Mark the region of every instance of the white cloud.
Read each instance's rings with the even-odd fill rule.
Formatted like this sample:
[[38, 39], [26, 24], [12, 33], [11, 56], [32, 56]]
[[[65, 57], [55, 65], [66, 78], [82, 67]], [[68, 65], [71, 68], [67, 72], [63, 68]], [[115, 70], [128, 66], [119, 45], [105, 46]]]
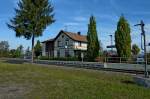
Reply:
[[76, 22], [67, 22], [63, 24], [65, 25], [63, 26], [78, 26], [80, 24]]
[[82, 21], [87, 21], [87, 18], [82, 16], [77, 16], [79, 17], [75, 17], [74, 20], [77, 21], [81, 22]]

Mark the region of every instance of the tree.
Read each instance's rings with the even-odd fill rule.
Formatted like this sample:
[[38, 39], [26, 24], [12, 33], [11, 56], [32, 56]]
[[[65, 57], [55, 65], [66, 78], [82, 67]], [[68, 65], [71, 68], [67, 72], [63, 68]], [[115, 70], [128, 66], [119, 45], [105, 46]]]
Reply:
[[30, 47], [28, 47], [25, 51], [25, 56], [31, 56], [31, 54]]
[[131, 56], [131, 39], [130, 30], [130, 26], [126, 19], [125, 20], [124, 16], [121, 16], [117, 26], [117, 29], [115, 33], [115, 40], [117, 51], [119, 57], [126, 57], [127, 58]]
[[8, 41], [1, 41], [0, 44], [0, 57], [7, 57], [9, 53], [9, 45]]
[[17, 49], [19, 50], [22, 55], [23, 53], [23, 45], [20, 45]]
[[95, 59], [98, 55], [99, 57], [99, 48], [100, 50], [99, 42], [97, 34], [96, 21], [94, 16], [91, 16], [90, 18], [90, 22], [88, 26], [87, 40], [88, 42], [87, 51], [87, 55], [88, 61], [95, 61]]
[[21, 44], [16, 50], [16, 57], [21, 57], [23, 54], [23, 46]]
[[17, 46], [17, 49], [11, 49], [9, 52], [11, 57], [16, 58], [21, 58], [23, 55], [23, 46], [21, 44], [18, 48]]
[[32, 39], [32, 63], [34, 59], [34, 41], [35, 37], [37, 37], [42, 36], [43, 32], [46, 28], [48, 25], [52, 24], [55, 20], [54, 21], [53, 7], [51, 3], [50, 4], [48, 0], [20, 0], [18, 4], [18, 8], [15, 9], [16, 14], [15, 17], [10, 20], [10, 23], [7, 24], [9, 28], [15, 31], [16, 33], [16, 37], [20, 37], [22, 36], [26, 38], [28, 40]]
[[133, 55], [138, 55], [140, 51], [140, 48], [135, 44], [133, 44], [132, 47], [132, 51]]
[[101, 41], [99, 39], [99, 49], [100, 47], [99, 51], [99, 55], [102, 56], [103, 54], [103, 49]]
[[42, 51], [42, 47], [40, 41], [38, 40], [34, 48], [35, 50], [35, 55], [36, 57], [40, 56]]
[[12, 49], [8, 52], [10, 53], [10, 57], [15, 58], [17, 57], [16, 53], [16, 49]]
[[7, 50], [8, 52], [9, 49], [9, 45], [8, 41], [1, 41], [0, 44], [0, 50]]

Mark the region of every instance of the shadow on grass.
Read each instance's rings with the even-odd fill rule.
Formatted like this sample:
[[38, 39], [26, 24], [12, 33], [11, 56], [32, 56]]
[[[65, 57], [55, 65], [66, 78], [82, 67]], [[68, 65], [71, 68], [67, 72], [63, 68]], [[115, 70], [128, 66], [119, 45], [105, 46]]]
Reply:
[[121, 81], [121, 83], [129, 85], [130, 83], [130, 85], [134, 85], [136, 83], [134, 81], [124, 80], [125, 81]]

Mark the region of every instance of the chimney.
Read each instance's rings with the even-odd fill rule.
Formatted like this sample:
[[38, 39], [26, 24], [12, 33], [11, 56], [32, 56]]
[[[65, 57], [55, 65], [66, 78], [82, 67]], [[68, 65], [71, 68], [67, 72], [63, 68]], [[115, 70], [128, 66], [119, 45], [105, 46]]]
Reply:
[[81, 35], [81, 32], [76, 33], [79, 35]]

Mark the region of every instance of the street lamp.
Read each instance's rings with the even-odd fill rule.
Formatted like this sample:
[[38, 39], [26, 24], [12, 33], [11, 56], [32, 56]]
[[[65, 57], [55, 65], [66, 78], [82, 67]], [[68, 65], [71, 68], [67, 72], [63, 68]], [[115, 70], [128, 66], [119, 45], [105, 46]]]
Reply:
[[[113, 35], [109, 35], [111, 39], [111, 47], [113, 45], [112, 36]], [[111, 51], [113, 51], [113, 48], [111, 48]]]
[[[144, 49], [142, 48], [144, 51], [144, 55], [145, 59], [144, 57], [145, 63], [145, 71], [144, 75], [145, 73], [145, 78], [149, 78], [149, 76], [147, 68], [147, 55], [146, 42], [146, 36], [144, 28], [145, 25], [143, 21], [142, 20], [140, 24], [133, 25], [136, 26], [140, 26], [141, 28], [142, 34], [141, 32], [141, 37], [143, 37], [144, 43]], [[142, 40], [140, 41], [142, 42]], [[142, 43], [141, 44], [142, 47]]]

